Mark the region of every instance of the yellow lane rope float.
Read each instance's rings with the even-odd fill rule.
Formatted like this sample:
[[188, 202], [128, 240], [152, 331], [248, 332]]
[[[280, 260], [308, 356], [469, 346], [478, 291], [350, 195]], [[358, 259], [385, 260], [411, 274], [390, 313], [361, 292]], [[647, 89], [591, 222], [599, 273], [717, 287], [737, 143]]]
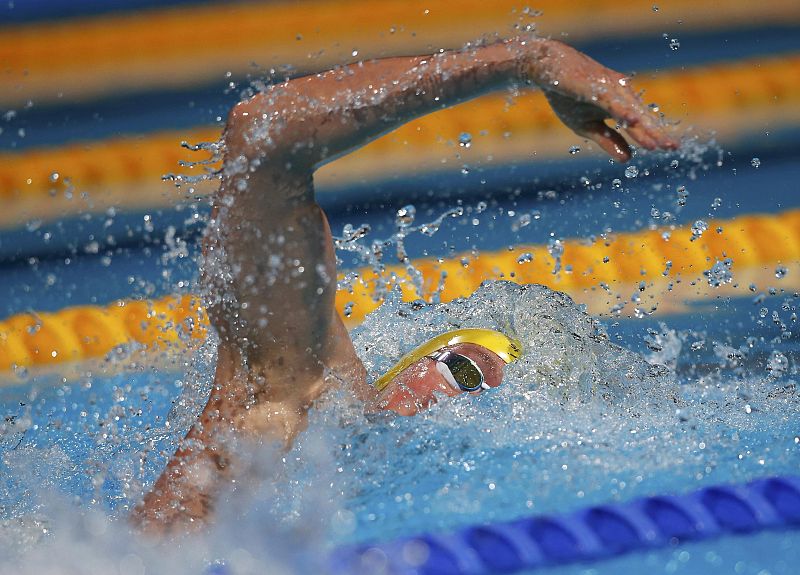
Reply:
[[405, 355], [373, 384], [374, 388], [379, 392], [386, 388], [388, 384], [404, 370], [421, 359], [445, 347], [463, 343], [471, 343], [479, 345], [488, 349], [497, 355], [507, 364], [517, 360], [522, 355], [522, 346], [519, 341], [495, 330], [478, 328], [465, 328], [444, 333], [427, 341]]
[[[415, 260], [413, 265], [423, 273], [427, 286], [435, 285], [443, 272], [448, 275], [440, 297], [443, 302], [471, 294], [484, 280], [505, 278], [519, 283], [540, 283], [568, 293], [581, 302], [595, 292], [607, 293], [600, 286], [615, 286], [621, 289], [645, 281], [681, 281], [695, 286], [695, 293], [684, 294], [686, 298], [712, 299], [726, 293], [725, 287], [701, 290], [697, 279], [718, 260], [731, 256], [737, 281], [742, 282], [752, 269], [767, 269], [774, 282], [774, 264], [792, 265], [800, 259], [800, 209], [777, 214], [743, 216], [728, 220], [709, 221], [708, 231], [693, 241], [689, 227], [672, 228], [670, 240], [665, 240], [661, 230], [647, 230], [621, 234], [590, 244], [583, 240], [565, 240], [561, 274], [552, 274], [555, 263], [544, 246], [518, 246], [511, 250], [483, 253], [479, 255], [459, 254], [441, 264], [433, 258]], [[26, 313], [10, 317], [0, 323], [0, 372], [10, 372], [16, 367], [43, 367], [66, 362], [103, 357], [120, 346], [135, 344], [156, 351], [182, 351], [206, 337], [207, 319], [198, 298], [187, 295], [168, 297], [153, 301], [118, 301], [106, 306], [77, 306], [53, 313]], [[351, 290], [339, 290], [336, 301], [339, 312], [348, 309], [348, 322], [353, 325], [378, 306], [375, 295], [372, 269], [361, 269]], [[385, 272], [396, 277], [406, 300], [429, 296], [432, 290], [420, 295], [405, 279], [403, 266], [389, 266]], [[470, 258], [465, 267], [462, 256]]]
[[[182, 139], [196, 142], [217, 140], [219, 128], [204, 128], [190, 132], [164, 132], [136, 138], [118, 138], [90, 143], [71, 144], [58, 148], [0, 154], [0, 197], [5, 203], [0, 219], [0, 228], [13, 226], [29, 219], [45, 219], [84, 212], [101, 212], [111, 206], [130, 209], [169, 207], [186, 198], [170, 184], [161, 181], [161, 175], [181, 170], [189, 175], [198, 171], [179, 167], [178, 160], [202, 160], [201, 153], [193, 154], [179, 147]], [[503, 95], [490, 95], [425, 117], [406, 125], [349, 156], [325, 166], [314, 178], [319, 189], [399, 174], [432, 172], [467, 163], [472, 166], [495, 165], [544, 157], [556, 150], [566, 150], [577, 138], [561, 126], [547, 106], [541, 93], [531, 92], [520, 96], [512, 107]], [[667, 116], [700, 129], [724, 126], [716, 135], [726, 143], [752, 133], [800, 123], [800, 55], [777, 58], [762, 58], [661, 74], [657, 78], [637, 78], [638, 87], [644, 88], [647, 102], [656, 102]], [[457, 136], [464, 131], [473, 134], [473, 144], [469, 149], [457, 146]], [[198, 187], [198, 194], [212, 191], [215, 181]], [[68, 185], [75, 188], [75, 193], [65, 194]]]
[[800, 8], [795, 0], [772, 0], [766, 4], [740, 0], [728, 0], [721, 11], [717, 0], [669, 0], [654, 11], [651, 3], [610, 0], [538, 0], [534, 6], [544, 15], [538, 19], [515, 0], [383, 0], [366, 8], [362, 0], [306, 0], [301, 4], [287, 0], [268, 2], [232, 2], [168, 8], [0, 27], [0, 107], [16, 107], [32, 99], [36, 104], [99, 97], [124, 91], [191, 86], [221, 79], [227, 72], [239, 77], [253, 72], [252, 63], [266, 70], [289, 64], [297, 71], [313, 72], [350, 59], [424, 52], [432, 47], [456, 47], [490, 33], [507, 36], [517, 33], [519, 25], [534, 22], [544, 35], [566, 34], [572, 39], [665, 30], [680, 20], [682, 30], [775, 24], [784, 25], [800, 21]]

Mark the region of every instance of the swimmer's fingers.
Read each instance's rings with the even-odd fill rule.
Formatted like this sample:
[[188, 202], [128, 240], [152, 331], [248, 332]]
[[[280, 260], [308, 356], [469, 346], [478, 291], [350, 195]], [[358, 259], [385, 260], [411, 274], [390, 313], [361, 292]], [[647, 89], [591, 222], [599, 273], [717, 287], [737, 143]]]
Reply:
[[662, 126], [648, 114], [638, 122], [631, 125], [626, 125], [625, 129], [632, 139], [644, 147], [650, 150], [658, 149], [673, 150], [678, 149], [678, 142], [668, 134]]
[[632, 154], [630, 146], [620, 133], [606, 125], [603, 121], [598, 120], [585, 125], [580, 129], [575, 131], [580, 135], [593, 141], [614, 160], [624, 163], [630, 159]]
[[619, 132], [607, 126], [603, 120], [608, 116], [608, 112], [593, 104], [578, 101], [568, 96], [553, 91], [545, 91], [546, 96], [553, 110], [562, 122], [574, 132], [579, 135], [595, 142], [611, 157], [616, 161], [625, 162], [631, 158], [631, 149], [626, 141]]
[[650, 150], [659, 149], [673, 150], [678, 148], [678, 142], [667, 133], [663, 126], [660, 118], [650, 111], [646, 109], [639, 98], [628, 85], [628, 79], [614, 72], [611, 84], [611, 89], [600, 91], [597, 100], [597, 105], [607, 113], [612, 118], [621, 124], [633, 140], [643, 147]]
[[630, 159], [631, 153], [630, 147], [620, 133], [608, 127], [603, 120], [612, 119], [622, 126], [633, 141], [640, 146], [648, 150], [663, 149], [677, 149], [678, 144], [662, 127], [658, 118], [645, 109], [629, 89], [620, 87], [615, 96], [611, 96], [607, 93], [595, 102], [586, 102], [558, 92], [545, 90], [545, 94], [551, 106], [562, 122], [576, 133], [594, 141], [615, 160], [624, 162]]

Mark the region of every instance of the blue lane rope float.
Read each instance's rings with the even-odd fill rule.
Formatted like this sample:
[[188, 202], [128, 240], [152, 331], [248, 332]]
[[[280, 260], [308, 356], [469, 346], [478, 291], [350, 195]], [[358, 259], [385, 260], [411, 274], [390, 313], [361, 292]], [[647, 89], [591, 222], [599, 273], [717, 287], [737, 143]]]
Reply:
[[590, 562], [631, 552], [657, 549], [684, 542], [711, 539], [726, 535], [753, 533], [768, 530], [795, 529], [800, 527], [800, 476], [760, 479], [744, 485], [711, 486], [683, 495], [659, 495], [622, 503], [613, 503], [586, 508], [564, 515], [534, 516], [513, 521], [471, 526], [445, 534], [426, 534], [393, 540], [339, 548], [329, 558], [331, 573], [361, 575], [384, 573], [394, 575], [475, 575], [495, 573], [508, 573], [580, 562]]

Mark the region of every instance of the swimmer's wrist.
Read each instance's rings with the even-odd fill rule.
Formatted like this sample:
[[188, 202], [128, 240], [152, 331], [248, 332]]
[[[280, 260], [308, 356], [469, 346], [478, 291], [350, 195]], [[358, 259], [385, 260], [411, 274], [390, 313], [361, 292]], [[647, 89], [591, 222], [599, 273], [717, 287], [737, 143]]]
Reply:
[[547, 59], [550, 52], [550, 46], [553, 40], [528, 35], [512, 38], [506, 42], [515, 59], [515, 81], [524, 84], [540, 85], [545, 82], [545, 75], [548, 70]]

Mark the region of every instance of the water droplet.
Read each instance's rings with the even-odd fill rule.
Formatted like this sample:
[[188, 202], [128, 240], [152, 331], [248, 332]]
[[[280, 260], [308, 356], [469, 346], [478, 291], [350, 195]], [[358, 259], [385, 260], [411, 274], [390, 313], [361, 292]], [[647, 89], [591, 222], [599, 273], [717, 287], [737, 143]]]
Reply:
[[673, 168], [673, 169], [678, 167], [679, 165], [679, 161], [677, 160], [672, 160], [670, 163], [670, 167]]
[[464, 132], [459, 135], [458, 141], [460, 146], [465, 148], [469, 148], [472, 142], [472, 138], [471, 134], [467, 132]]
[[32, 232], [33, 232], [39, 229], [43, 223], [41, 219], [32, 219], [27, 222], [25, 226], [27, 231]]
[[354, 57], [358, 56], [359, 51], [355, 49], [351, 52], [351, 56]]
[[788, 272], [788, 268], [782, 265], [778, 265], [775, 270], [775, 277], [779, 279], [781, 279], [786, 276]]
[[522, 254], [517, 258], [517, 263], [520, 264], [527, 263], [531, 262], [534, 258], [534, 257], [531, 253], [527, 252]]
[[657, 5], [653, 5], [652, 7], [652, 11], [654, 12], [658, 12], [659, 11], [659, 7]]
[[580, 146], [574, 145], [569, 148], [569, 154], [574, 155], [578, 154], [581, 150]]
[[60, 177], [60, 174], [57, 172], [55, 171], [51, 173], [49, 177], [50, 182], [54, 183], [58, 181]]
[[462, 165], [461, 172], [462, 175], [467, 175], [470, 173], [470, 169], [468, 165], [467, 164], [463, 164], [465, 165]]
[[635, 166], [631, 165], [626, 168], [624, 173], [625, 177], [630, 179], [635, 178], [638, 176], [639, 172], [638, 168]]
[[671, 38], [669, 42], [669, 48], [674, 51], [678, 50], [681, 46], [680, 41], [676, 38]]
[[788, 370], [789, 364], [787, 357], [782, 353], [778, 351], [773, 351], [766, 368], [772, 375], [779, 376]]
[[702, 220], [698, 220], [692, 225], [691, 230], [692, 235], [689, 241], [694, 241], [702, 236], [704, 232], [708, 229], [708, 224]]
[[522, 228], [530, 224], [531, 220], [531, 215], [526, 213], [521, 215], [517, 220], [513, 222], [511, 227], [512, 231], [517, 231]]
[[562, 240], [557, 238], [551, 238], [548, 242], [547, 247], [548, 253], [554, 258], [554, 268], [551, 272], [556, 275], [561, 269], [562, 264], [561, 259], [564, 252], [564, 244]]
[[416, 208], [412, 205], [406, 205], [398, 210], [396, 214], [395, 222], [398, 227], [406, 227], [412, 224], [415, 218], [416, 212]]
[[718, 260], [710, 269], [703, 272], [707, 279], [708, 283], [711, 287], [718, 287], [724, 284], [732, 283], [733, 278], [733, 274], [731, 270], [733, 262], [732, 258], [726, 258], [721, 261]]
[[343, 313], [345, 317], [350, 317], [352, 314], [353, 308], [355, 303], [351, 301], [346, 303], [343, 309]]
[[621, 188], [621, 184], [622, 184], [621, 180], [617, 178], [616, 178], [612, 180], [612, 188], [617, 189]]
[[761, 163], [760, 158], [757, 157], [753, 157], [751, 161], [751, 165], [756, 169], [760, 167]]
[[678, 205], [682, 207], [686, 205], [688, 196], [689, 198], [689, 193], [685, 186], [680, 186], [676, 189], [678, 197]]
[[660, 108], [658, 104], [654, 103], [652, 103], [648, 105], [648, 108], [653, 112], [659, 112]]

